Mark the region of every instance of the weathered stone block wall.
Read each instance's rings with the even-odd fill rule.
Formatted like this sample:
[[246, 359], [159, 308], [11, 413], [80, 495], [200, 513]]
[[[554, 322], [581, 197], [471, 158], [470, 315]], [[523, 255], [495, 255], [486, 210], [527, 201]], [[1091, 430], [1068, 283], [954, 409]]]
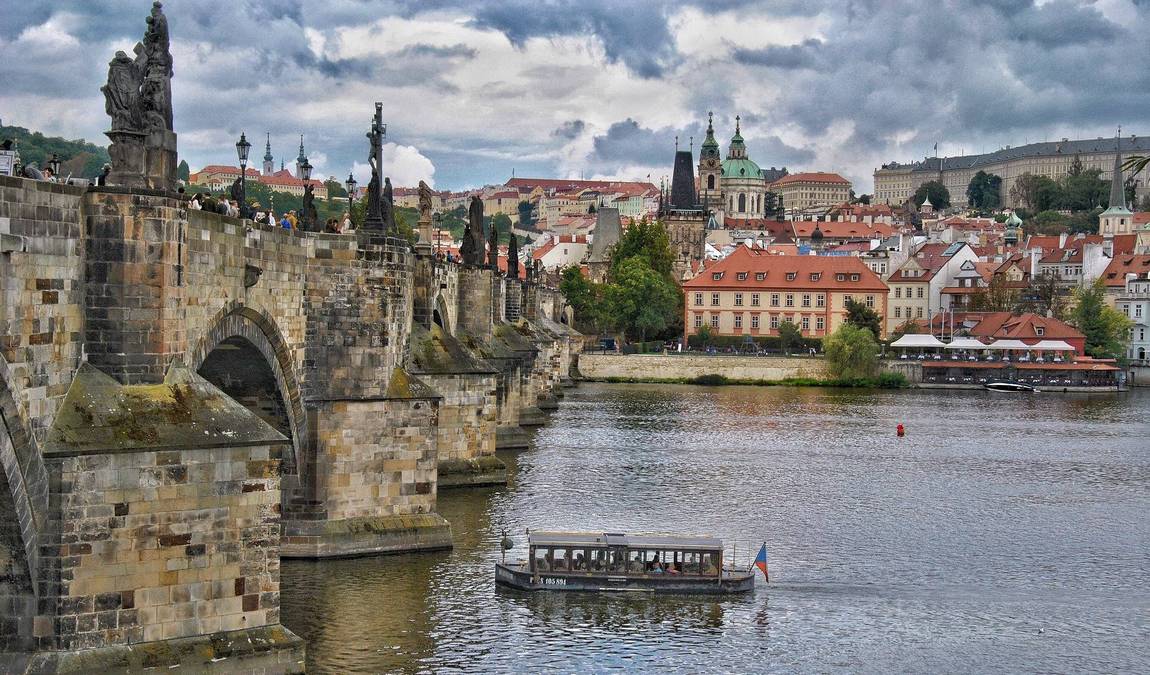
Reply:
[[505, 310], [504, 315], [507, 321], [513, 323], [519, 321], [522, 315], [523, 282], [516, 280], [507, 280], [505, 286]]
[[328, 521], [434, 512], [436, 496], [436, 426], [438, 422], [438, 402], [433, 399], [334, 401], [317, 404], [312, 410], [311, 424], [316, 440], [316, 497]]
[[437, 456], [439, 461], [467, 459], [493, 455], [495, 451], [497, 416], [496, 391], [496, 376], [492, 374], [468, 373], [421, 375], [422, 379], [435, 389], [443, 398], [439, 411], [439, 421], [437, 429]]
[[827, 378], [826, 363], [822, 358], [781, 357], [764, 357], [688, 355], [629, 355], [584, 353], [579, 356], [579, 371], [585, 377], [591, 379], [617, 378], [646, 379], [687, 379], [709, 374], [722, 375], [730, 379], [775, 380], [796, 377]]
[[84, 291], [81, 243], [80, 188], [4, 176], [0, 176], [0, 381], [5, 383], [18, 407], [21, 420], [39, 441], [52, 422], [80, 360], [83, 349], [83, 305]]
[[489, 269], [466, 267], [461, 267], [458, 272], [458, 333], [463, 333], [481, 340], [492, 335], [493, 289], [493, 273]]
[[34, 630], [41, 649], [85, 649], [192, 636], [279, 624], [279, 445], [265, 446], [119, 453], [47, 458], [52, 486], [50, 499], [55, 539], [46, 543], [42, 575], [46, 581]]
[[86, 360], [125, 384], [161, 382], [173, 357], [184, 354], [188, 348], [184, 310], [183, 239], [187, 226], [186, 203], [177, 198], [130, 192], [117, 188], [98, 188], [84, 194], [85, 335]]

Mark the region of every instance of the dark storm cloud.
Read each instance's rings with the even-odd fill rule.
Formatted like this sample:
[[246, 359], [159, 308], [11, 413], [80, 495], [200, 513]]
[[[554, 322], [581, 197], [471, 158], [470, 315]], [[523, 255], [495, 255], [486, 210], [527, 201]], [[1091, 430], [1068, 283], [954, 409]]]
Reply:
[[816, 68], [820, 65], [819, 52], [823, 45], [822, 41], [815, 39], [809, 39], [797, 45], [783, 46], [771, 46], [761, 49], [734, 48], [732, 54], [736, 62], [746, 65], [764, 66], [785, 69]]
[[[642, 126], [632, 118], [611, 125], [605, 134], [593, 137], [593, 150], [589, 160], [593, 169], [607, 173], [629, 165], [657, 166], [670, 164], [673, 159], [677, 136], [679, 149], [693, 149], [697, 152], [706, 135], [705, 124], [693, 124], [678, 128], [650, 129]], [[743, 129], [750, 155], [756, 162], [779, 166], [800, 164], [811, 161], [814, 157], [813, 152], [789, 146], [776, 136], [755, 136], [750, 133], [745, 120]], [[734, 131], [732, 118], [729, 131], [722, 119], [716, 119], [716, 137], [725, 152], [729, 137]]]
[[572, 120], [564, 123], [558, 128], [551, 132], [551, 137], [567, 141], [573, 140], [579, 136], [585, 129], [585, 122], [581, 120]]

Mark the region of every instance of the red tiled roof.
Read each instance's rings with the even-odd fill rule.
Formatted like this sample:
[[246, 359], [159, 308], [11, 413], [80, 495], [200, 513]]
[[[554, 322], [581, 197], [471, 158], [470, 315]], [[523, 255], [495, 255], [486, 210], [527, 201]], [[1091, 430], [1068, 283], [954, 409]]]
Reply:
[[530, 192], [538, 186], [546, 191], [566, 191], [586, 189], [601, 189], [618, 188], [628, 186], [641, 186], [645, 190], [658, 191], [653, 184], [639, 181], [604, 181], [565, 179], [521, 178], [512, 178], [505, 183], [505, 187], [520, 191]]
[[[238, 176], [240, 172], [239, 167], [223, 165], [208, 165], [193, 174], [197, 175], [207, 173], [213, 174], [226, 173], [233, 174]], [[245, 172], [245, 176], [250, 177], [258, 177], [261, 175], [258, 170], [248, 167]]]
[[803, 173], [789, 174], [778, 179], [771, 185], [780, 186], [795, 183], [810, 183], [841, 184], [848, 185], [851, 183], [841, 176], [835, 173], [823, 172], [805, 172]]
[[1106, 286], [1110, 287], [1125, 288], [1126, 275], [1131, 273], [1141, 275], [1150, 272], [1150, 254], [1130, 255], [1116, 255], [1111, 261], [1104, 272], [1102, 277]]
[[[1138, 235], [1135, 233], [1116, 235], [1113, 238], [1113, 246], [1112, 255], [1115, 256], [1133, 254], [1135, 249]], [[1150, 216], [1150, 212], [1144, 215]]]
[[[1041, 340], [1082, 340], [1085, 336], [1071, 325], [1057, 319], [1033, 313], [1014, 314], [1010, 312], [953, 312], [953, 322], [955, 326], [970, 321], [976, 322], [974, 326], [968, 330], [971, 336], [978, 338], [989, 338], [982, 341], [987, 342], [991, 339], [1014, 339], [1032, 344]], [[951, 323], [951, 315], [941, 313], [933, 317], [931, 327], [936, 331], [943, 331], [943, 322]], [[1042, 327], [1043, 335], [1038, 335], [1036, 327]]]
[[826, 239], [885, 238], [891, 236], [894, 230], [890, 225], [883, 223], [845, 222], [835, 221], [829, 222], [807, 221], [792, 221], [791, 224], [796, 238], [810, 238], [816, 225]]
[[1042, 263], [1054, 264], [1069, 263], [1083, 263], [1083, 252], [1081, 247], [1075, 248], [1067, 248], [1063, 249], [1055, 248], [1044, 254], [1040, 261]]
[[[830, 291], [866, 291], [887, 292], [887, 285], [858, 258], [851, 256], [797, 256], [772, 254], [768, 250], [738, 246], [730, 255], [706, 268], [706, 272], [684, 283], [684, 288], [695, 289], [722, 288], [773, 289], [806, 289]], [[755, 279], [758, 272], [766, 273], [763, 280]], [[746, 273], [746, 279], [738, 280], [739, 273]], [[721, 275], [717, 281], [714, 277], [715, 273]], [[839, 275], [846, 277], [840, 281]], [[852, 275], [858, 280], [852, 281]]]
[[1132, 222], [1135, 225], [1139, 225], [1150, 224], [1150, 212], [1134, 212]]

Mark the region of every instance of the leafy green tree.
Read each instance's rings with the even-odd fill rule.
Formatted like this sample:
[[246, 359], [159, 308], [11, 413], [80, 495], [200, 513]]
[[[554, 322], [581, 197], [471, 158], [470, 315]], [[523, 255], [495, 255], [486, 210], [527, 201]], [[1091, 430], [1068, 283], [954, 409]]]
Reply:
[[675, 256], [671, 247], [669, 235], [664, 225], [659, 221], [643, 218], [638, 223], [633, 223], [624, 230], [619, 241], [615, 246], [611, 256], [612, 262], [612, 275], [614, 275], [619, 265], [630, 258], [639, 257], [644, 259], [653, 271], [666, 275], [672, 275], [672, 266]]
[[41, 168], [45, 167], [54, 153], [61, 163], [61, 173], [64, 178], [70, 175], [86, 178], [94, 178], [102, 172], [103, 165], [111, 162], [105, 146], [93, 144], [81, 139], [70, 140], [59, 137], [51, 137], [16, 126], [0, 126], [0, 139], [10, 139], [16, 142], [23, 165], [34, 165]]
[[970, 297], [970, 311], [994, 312], [999, 311], [1014, 311], [1018, 308], [1020, 296], [1020, 290], [1010, 286], [1005, 274], [996, 274], [992, 278], [988, 286]]
[[584, 330], [590, 329], [594, 333], [598, 333], [602, 317], [602, 287], [591, 282], [582, 272], [578, 266], [570, 266], [563, 269], [560, 276], [559, 288], [567, 302], [571, 307], [574, 313], [576, 326]]
[[531, 203], [527, 201], [521, 201], [518, 203], [519, 225], [524, 228], [530, 228], [534, 226], [535, 222], [533, 214], [533, 209]]
[[788, 320], [781, 321], [778, 328], [781, 347], [785, 353], [789, 354], [800, 347], [802, 343], [802, 338], [801, 331], [798, 325], [793, 322]]
[[879, 345], [870, 330], [845, 322], [834, 332], [825, 338], [823, 344], [831, 374], [836, 377], [846, 379], [872, 377], [877, 373], [878, 365]]
[[935, 210], [942, 210], [947, 208], [951, 205], [949, 190], [940, 182], [936, 180], [932, 180], [920, 185], [916, 191], [913, 198], [916, 207], [921, 207], [928, 197]]
[[871, 331], [876, 341], [880, 339], [882, 318], [875, 310], [867, 307], [864, 303], [852, 299], [847, 301], [846, 306], [847, 314], [846, 321], [851, 324]]
[[647, 335], [659, 333], [676, 322], [682, 305], [681, 289], [668, 276], [651, 268], [647, 260], [641, 256], [633, 256], [622, 261], [615, 270], [610, 283], [606, 286], [604, 298], [612, 323], [630, 337], [645, 341]]
[[1070, 317], [1071, 321], [1085, 336], [1085, 347], [1088, 355], [1098, 358], [1112, 358], [1125, 360], [1130, 331], [1133, 324], [1125, 315], [1107, 304], [1105, 298], [1105, 285], [1103, 279], [1099, 278], [1092, 284], [1077, 287], [1074, 292], [1076, 303]]
[[347, 194], [346, 187], [338, 181], [333, 179], [329, 179], [324, 181], [327, 192], [329, 198], [335, 197], [346, 198]]
[[1020, 309], [1025, 312], [1031, 312], [1043, 315], [1050, 315], [1058, 318], [1064, 315], [1066, 308], [1066, 291], [1060, 277], [1057, 273], [1043, 273], [1032, 278], [1028, 287], [1021, 296]]
[[1053, 208], [1058, 199], [1058, 184], [1048, 177], [1026, 172], [1017, 178], [1010, 189], [1010, 195], [1015, 202], [1020, 202], [1025, 205], [1028, 210], [1038, 212]]
[[967, 198], [971, 207], [984, 211], [990, 211], [999, 207], [1001, 203], [1001, 187], [1002, 181], [1001, 177], [994, 174], [990, 174], [980, 169], [972, 178], [968, 185], [966, 192]]
[[491, 217], [490, 222], [485, 223], [485, 227], [489, 227], [493, 224], [497, 230], [499, 242], [505, 242], [509, 240], [509, 233], [512, 227], [512, 223], [509, 216], [502, 213], [498, 213]]
[[185, 181], [188, 181], [190, 177], [190, 168], [186, 160], [180, 160], [177, 169], [177, 179]]
[[704, 324], [697, 329], [695, 333], [702, 347], [706, 347], [714, 337], [711, 329], [708, 325]]
[[1057, 183], [1058, 189], [1054, 198], [1053, 207], [1072, 211], [1087, 211], [1104, 205], [1108, 201], [1109, 191], [1109, 186], [1101, 177], [1101, 171], [1097, 169], [1088, 169], [1076, 173], [1068, 173]]

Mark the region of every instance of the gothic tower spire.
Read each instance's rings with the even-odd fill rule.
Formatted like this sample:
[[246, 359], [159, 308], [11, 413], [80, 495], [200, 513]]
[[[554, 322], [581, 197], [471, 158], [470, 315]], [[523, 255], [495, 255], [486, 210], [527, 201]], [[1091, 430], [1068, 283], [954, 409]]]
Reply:
[[271, 175], [274, 171], [274, 158], [272, 155], [270, 145], [270, 132], [267, 132], [267, 137], [265, 149], [265, 154], [263, 157], [263, 175]]

